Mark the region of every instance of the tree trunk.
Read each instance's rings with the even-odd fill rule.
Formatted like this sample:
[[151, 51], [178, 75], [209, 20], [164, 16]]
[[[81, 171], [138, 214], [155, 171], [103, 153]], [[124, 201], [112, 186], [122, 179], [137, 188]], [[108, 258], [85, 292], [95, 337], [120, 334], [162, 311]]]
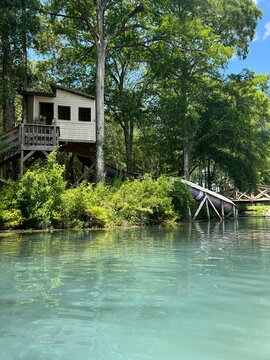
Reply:
[[133, 121], [127, 121], [125, 122], [124, 131], [125, 144], [126, 156], [126, 166], [127, 172], [128, 172], [132, 171], [133, 161], [133, 144], [134, 132], [134, 128]]
[[201, 159], [199, 163], [198, 176], [198, 181], [200, 186], [203, 186], [203, 182], [202, 167], [202, 162]]
[[183, 167], [184, 173], [184, 178], [185, 180], [189, 180], [189, 165], [190, 153], [190, 149], [188, 143], [187, 144], [188, 140], [186, 139], [183, 140], [187, 143], [184, 146], [183, 151], [184, 163]]
[[12, 62], [10, 56], [10, 46], [8, 36], [8, 34], [3, 33], [2, 36], [2, 70], [3, 92], [3, 101], [2, 105], [3, 111], [3, 131], [7, 131], [13, 128], [15, 124], [15, 96], [13, 87], [12, 72]]
[[[22, 3], [22, 40], [23, 60], [23, 90], [27, 90], [28, 81], [27, 72], [28, 61], [27, 48], [27, 43], [26, 24], [26, 20], [27, 22], [26, 15], [26, 9], [25, 0], [22, 0], [21, 5]], [[27, 122], [27, 115], [28, 117], [27, 110], [27, 101], [26, 96], [23, 96], [22, 101], [22, 118], [23, 122]]]
[[190, 168], [189, 170], [190, 164], [190, 138], [189, 134], [190, 132], [189, 127], [188, 120], [186, 116], [186, 109], [185, 111], [183, 125], [183, 172], [184, 178], [185, 180], [189, 180]]
[[104, 5], [102, 1], [99, 1], [98, 6], [97, 16], [98, 26], [98, 39], [96, 40], [97, 56], [97, 63], [96, 86], [96, 182], [105, 182], [105, 175], [104, 152], [104, 121], [105, 123], [104, 114], [104, 94], [105, 72], [106, 42], [104, 38]]
[[187, 82], [188, 75], [186, 67], [182, 68], [183, 74], [183, 78], [181, 84], [181, 89], [183, 101], [183, 110], [182, 114], [183, 120], [183, 172], [184, 178], [185, 180], [189, 180], [189, 176], [190, 156], [190, 125], [188, 122], [189, 120], [187, 115], [188, 103], [187, 91], [188, 87]]
[[207, 187], [210, 191], [212, 187], [212, 183], [211, 168], [211, 161], [209, 158], [207, 161]]

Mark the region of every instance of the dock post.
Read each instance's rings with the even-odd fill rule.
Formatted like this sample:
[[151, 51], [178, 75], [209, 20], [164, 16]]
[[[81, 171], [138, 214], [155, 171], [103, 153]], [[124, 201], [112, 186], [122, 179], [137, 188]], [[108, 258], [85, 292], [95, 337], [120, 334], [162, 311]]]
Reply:
[[205, 201], [206, 207], [206, 209], [208, 221], [210, 220], [210, 216], [209, 205], [209, 201], [207, 196], [206, 199], [206, 203]]
[[222, 199], [221, 204], [221, 216], [223, 220], [225, 216], [224, 213], [224, 202]]

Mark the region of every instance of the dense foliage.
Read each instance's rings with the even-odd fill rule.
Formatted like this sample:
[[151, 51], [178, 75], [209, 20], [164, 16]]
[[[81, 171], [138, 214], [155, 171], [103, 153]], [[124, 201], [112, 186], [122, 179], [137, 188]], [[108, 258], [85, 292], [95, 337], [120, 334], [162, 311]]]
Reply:
[[68, 188], [63, 178], [64, 167], [57, 165], [54, 160], [54, 153], [49, 158], [47, 164], [28, 171], [17, 181], [7, 183], [0, 193], [0, 229], [25, 228], [31, 229], [62, 228], [105, 227], [159, 224], [170, 222], [176, 222], [188, 216], [188, 208], [191, 204], [191, 196], [189, 190], [182, 183], [175, 180], [162, 177], [156, 180], [148, 176], [132, 181], [121, 182], [117, 180], [113, 186], [104, 185], [100, 183], [96, 186], [92, 184], [83, 183], [76, 188]]
[[[210, 188], [237, 187], [243, 190], [253, 190], [257, 183], [269, 182], [270, 101], [269, 96], [269, 75], [255, 75], [250, 69], [238, 74], [230, 74], [225, 70], [232, 56], [247, 57], [250, 42], [254, 38], [257, 24], [262, 15], [254, 0], [184, 0], [132, 1], [82, 0], [78, 2], [69, 0], [4, 0], [0, 5], [3, 15], [0, 22], [0, 49], [2, 72], [0, 83], [0, 94], [2, 122], [1, 126], [5, 131], [15, 124], [15, 93], [26, 87], [36, 90], [46, 90], [47, 82], [52, 81], [90, 93], [96, 89], [97, 105], [97, 160], [98, 178], [103, 180], [104, 156], [105, 152], [105, 162], [125, 170], [141, 173], [149, 173], [153, 176], [183, 176]], [[29, 53], [36, 55], [29, 58]]]

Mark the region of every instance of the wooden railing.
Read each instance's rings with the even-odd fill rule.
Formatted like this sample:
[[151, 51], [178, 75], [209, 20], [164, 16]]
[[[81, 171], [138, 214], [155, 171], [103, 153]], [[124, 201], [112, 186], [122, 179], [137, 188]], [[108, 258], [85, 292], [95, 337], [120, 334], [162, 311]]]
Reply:
[[14, 128], [0, 135], [0, 141], [3, 146], [3, 149], [14, 147], [19, 145], [19, 126], [18, 126]]
[[[58, 126], [52, 125], [29, 124], [25, 123], [18, 126], [0, 135], [0, 165], [5, 163], [9, 161], [20, 154], [24, 156], [24, 160], [30, 156], [36, 151], [40, 151], [46, 154], [49, 152], [54, 150], [59, 144], [59, 140], [60, 130]], [[25, 151], [29, 151], [25, 156]]]
[[258, 185], [256, 193], [242, 192], [237, 189], [230, 189], [224, 192], [223, 194], [228, 197], [232, 199], [234, 202], [239, 203], [255, 203], [266, 202], [270, 202], [270, 186], [268, 185]]
[[14, 147], [19, 147], [23, 149], [29, 149], [34, 148], [38, 150], [43, 150], [46, 148], [54, 148], [59, 145], [59, 138], [60, 132], [58, 127], [54, 125], [46, 125], [24, 124], [20, 124], [20, 125], [4, 133], [0, 137], [0, 141], [3, 145], [3, 150]]
[[59, 138], [60, 132], [58, 127], [54, 125], [26, 124], [20, 124], [19, 127], [19, 138], [20, 146], [22, 150], [52, 150], [59, 145]]

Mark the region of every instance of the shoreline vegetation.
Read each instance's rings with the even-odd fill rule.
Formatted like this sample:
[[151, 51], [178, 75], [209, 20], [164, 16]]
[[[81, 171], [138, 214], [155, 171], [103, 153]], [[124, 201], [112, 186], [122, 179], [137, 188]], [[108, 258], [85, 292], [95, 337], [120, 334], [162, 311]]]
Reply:
[[159, 225], [169, 223], [175, 223], [188, 218], [189, 210], [193, 202], [189, 189], [183, 184], [175, 179], [162, 177], [155, 180], [148, 174], [139, 179], [122, 181], [117, 179], [112, 185], [104, 185], [100, 183], [95, 185], [84, 182], [75, 188], [69, 188], [67, 182], [62, 178], [65, 168], [55, 162], [55, 153], [52, 153], [43, 167], [39, 165], [29, 170], [20, 178], [16, 181], [7, 181], [0, 193], [0, 231], [11, 230], [86, 229], [124, 227], [151, 225]]

